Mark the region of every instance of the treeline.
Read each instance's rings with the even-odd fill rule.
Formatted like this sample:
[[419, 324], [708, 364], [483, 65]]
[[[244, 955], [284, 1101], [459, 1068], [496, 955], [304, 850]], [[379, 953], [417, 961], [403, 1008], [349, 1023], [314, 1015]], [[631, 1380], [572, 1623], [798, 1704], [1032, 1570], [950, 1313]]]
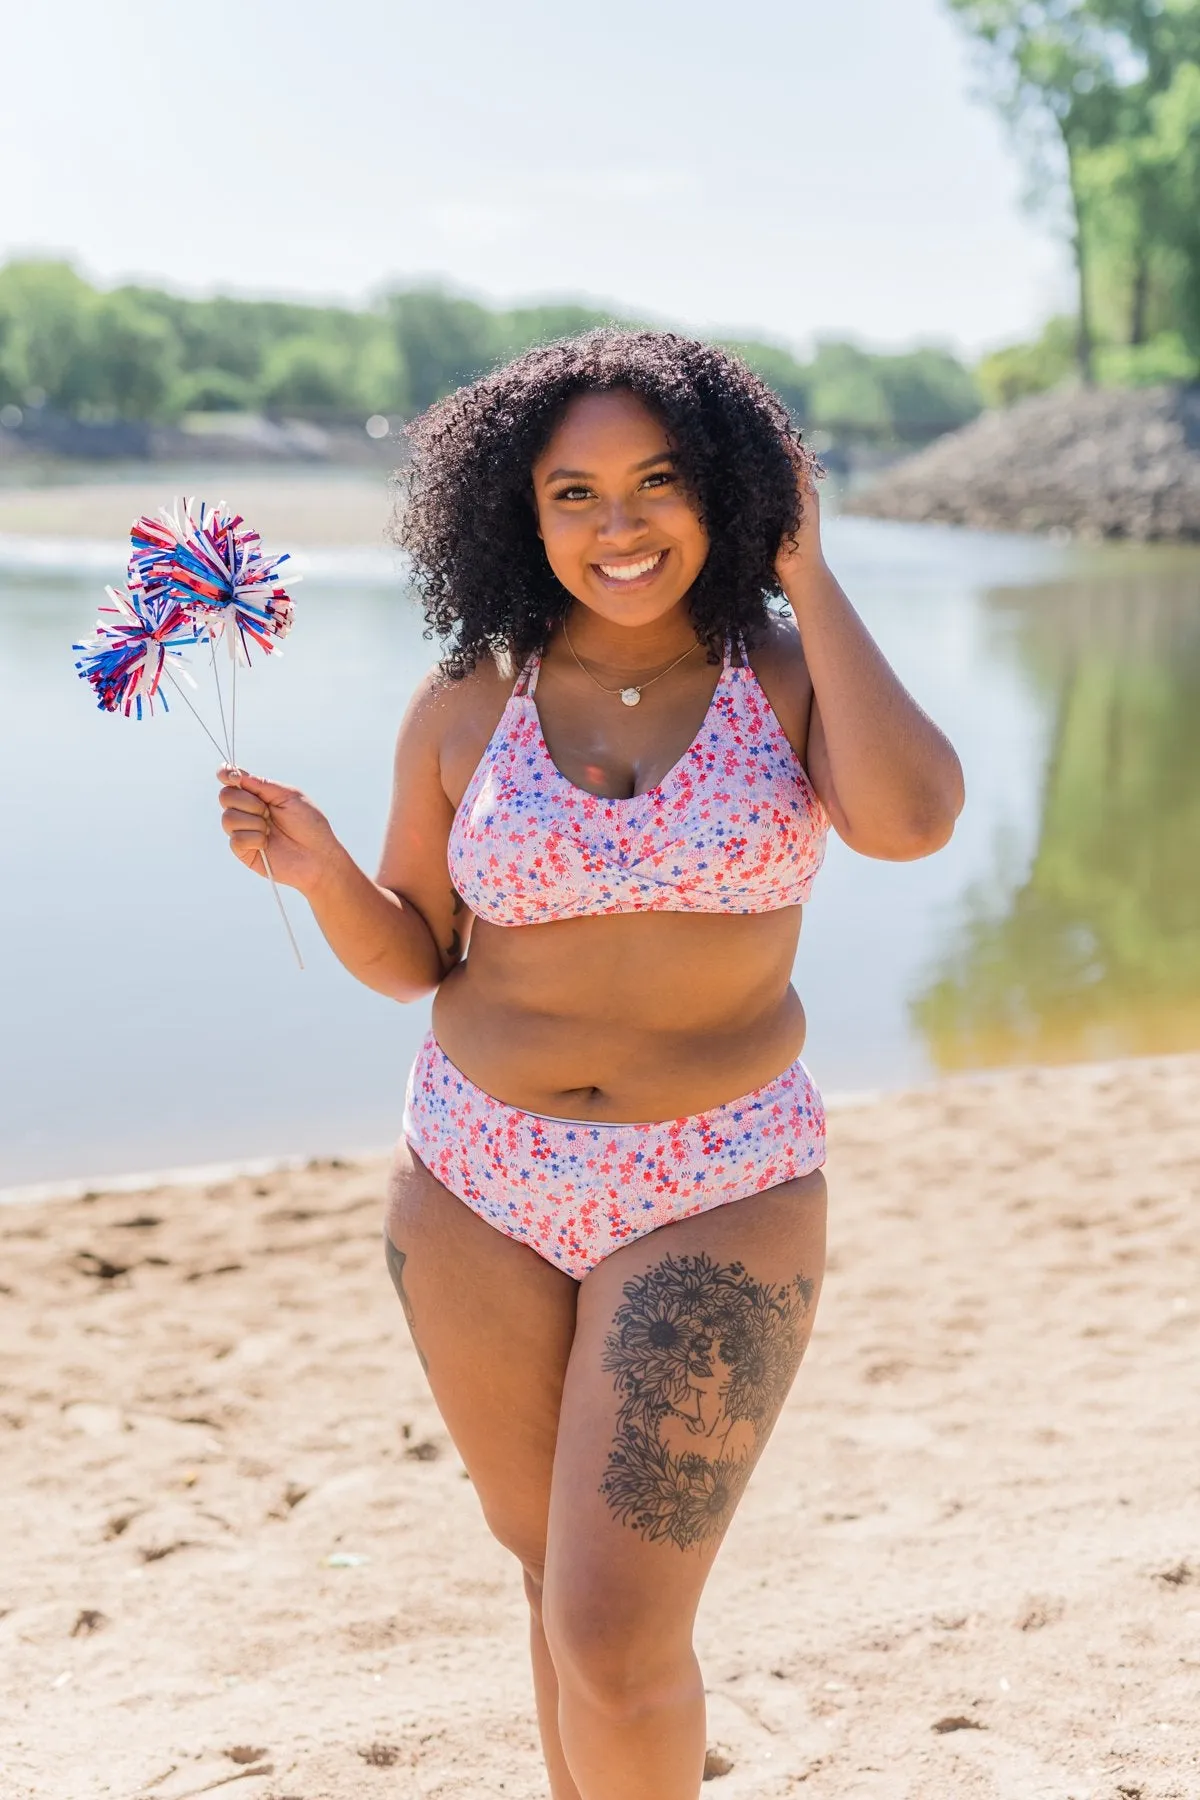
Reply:
[[[195, 301], [142, 285], [98, 291], [65, 262], [18, 261], [0, 268], [0, 408], [47, 407], [75, 418], [174, 421], [187, 414], [233, 411], [357, 423], [376, 413], [396, 422], [530, 345], [611, 321], [609, 315], [580, 306], [558, 304], [499, 311], [434, 289], [389, 293], [364, 310], [222, 297]], [[733, 346], [769, 381], [798, 420], [832, 436], [919, 443], [970, 420], [981, 408], [971, 373], [950, 353], [930, 347], [896, 355], [873, 355], [849, 343], [824, 342], [808, 362], [770, 344], [742, 341]]]
[[988, 91], [1015, 133], [1026, 162], [1030, 202], [1055, 219], [1071, 241], [1077, 276], [1076, 316], [1053, 321], [1037, 344], [1016, 347], [986, 360], [978, 372], [985, 399], [998, 405], [1061, 382], [1075, 369], [1084, 381], [1118, 385], [1166, 380], [1194, 380], [1200, 373], [1200, 0], [946, 0], [977, 44]]

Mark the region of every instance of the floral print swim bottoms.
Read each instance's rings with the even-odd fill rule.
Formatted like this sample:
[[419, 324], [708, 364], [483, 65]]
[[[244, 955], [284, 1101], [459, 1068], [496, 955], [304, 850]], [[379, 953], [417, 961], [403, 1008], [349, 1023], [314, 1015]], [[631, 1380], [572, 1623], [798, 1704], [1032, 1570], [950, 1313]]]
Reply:
[[801, 1060], [759, 1090], [706, 1112], [665, 1122], [609, 1124], [536, 1115], [505, 1105], [470, 1082], [449, 1060], [431, 1033], [426, 1037], [408, 1080], [403, 1134], [416, 1156], [447, 1189], [488, 1222], [580, 1281], [613, 1251], [661, 1227], [810, 1174], [825, 1162], [825, 1116], [820, 1094]]

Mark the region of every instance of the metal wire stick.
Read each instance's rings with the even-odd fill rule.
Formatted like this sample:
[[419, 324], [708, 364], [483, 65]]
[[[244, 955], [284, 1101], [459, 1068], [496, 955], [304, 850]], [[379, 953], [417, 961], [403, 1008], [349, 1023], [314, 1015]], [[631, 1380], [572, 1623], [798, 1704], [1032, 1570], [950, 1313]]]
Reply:
[[209, 638], [210, 650], [223, 735], [226, 741], [225, 756], [228, 763], [233, 766], [234, 761], [223, 701], [223, 697], [219, 674], [215, 644], [215, 640], [210, 631]]
[[227, 750], [223, 749], [197, 709], [188, 697], [186, 691], [169, 668], [164, 666], [164, 672], [183, 701], [221, 757], [228, 761]]
[[[305, 966], [302, 955], [287, 913], [265, 849], [259, 851], [279, 911], [298, 966], [303, 971]], [[232, 761], [229, 749], [223, 750], [204, 720], [170, 669], [164, 671], [205, 734], [235, 774], [241, 772]]]
[[293, 951], [299, 968], [302, 972], [305, 966], [299, 946], [286, 912], [278, 886], [275, 880], [265, 848], [259, 852]]

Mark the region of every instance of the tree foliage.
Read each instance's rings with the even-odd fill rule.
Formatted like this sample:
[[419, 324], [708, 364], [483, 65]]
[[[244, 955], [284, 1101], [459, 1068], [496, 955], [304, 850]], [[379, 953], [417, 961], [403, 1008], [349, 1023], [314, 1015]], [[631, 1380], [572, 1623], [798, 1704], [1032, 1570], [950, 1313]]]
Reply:
[[[947, 0], [947, 4], [978, 45], [987, 93], [1010, 124], [1024, 153], [1031, 201], [1058, 218], [1072, 245], [1078, 277], [1076, 348], [1081, 376], [1126, 380], [1195, 375], [1200, 364], [1200, 0]], [[1134, 356], [1108, 354], [1122, 347]]]
[[[194, 301], [141, 285], [100, 293], [65, 263], [25, 261], [0, 267], [0, 404], [47, 405], [78, 418], [174, 419], [185, 413], [262, 410], [274, 415], [357, 422], [374, 413], [402, 419], [535, 344], [615, 321], [582, 305], [558, 304], [499, 310], [432, 288], [390, 293], [365, 310], [219, 297]], [[980, 403], [970, 372], [946, 350], [922, 349], [904, 355], [876, 356], [849, 344], [823, 343], [807, 364], [779, 345], [742, 340], [732, 346], [773, 386], [796, 419], [840, 434], [898, 441], [921, 441], [975, 416]]]
[[1048, 322], [1038, 340], [1032, 343], [1010, 346], [984, 357], [976, 369], [976, 377], [983, 400], [991, 407], [1007, 407], [1028, 396], [1056, 387], [1069, 378], [1076, 361], [1076, 321], [1068, 316], [1056, 316]]

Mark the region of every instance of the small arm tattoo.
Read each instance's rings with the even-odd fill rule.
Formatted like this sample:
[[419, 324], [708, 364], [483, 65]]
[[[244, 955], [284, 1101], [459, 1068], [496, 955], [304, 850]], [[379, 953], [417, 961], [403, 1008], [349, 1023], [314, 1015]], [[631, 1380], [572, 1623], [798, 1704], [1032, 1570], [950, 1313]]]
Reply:
[[[462, 957], [462, 934], [456, 925], [450, 932], [450, 940], [443, 953], [449, 968], [458, 964]], [[452, 915], [456, 920], [465, 910], [464, 902], [456, 890], [452, 890]]]

